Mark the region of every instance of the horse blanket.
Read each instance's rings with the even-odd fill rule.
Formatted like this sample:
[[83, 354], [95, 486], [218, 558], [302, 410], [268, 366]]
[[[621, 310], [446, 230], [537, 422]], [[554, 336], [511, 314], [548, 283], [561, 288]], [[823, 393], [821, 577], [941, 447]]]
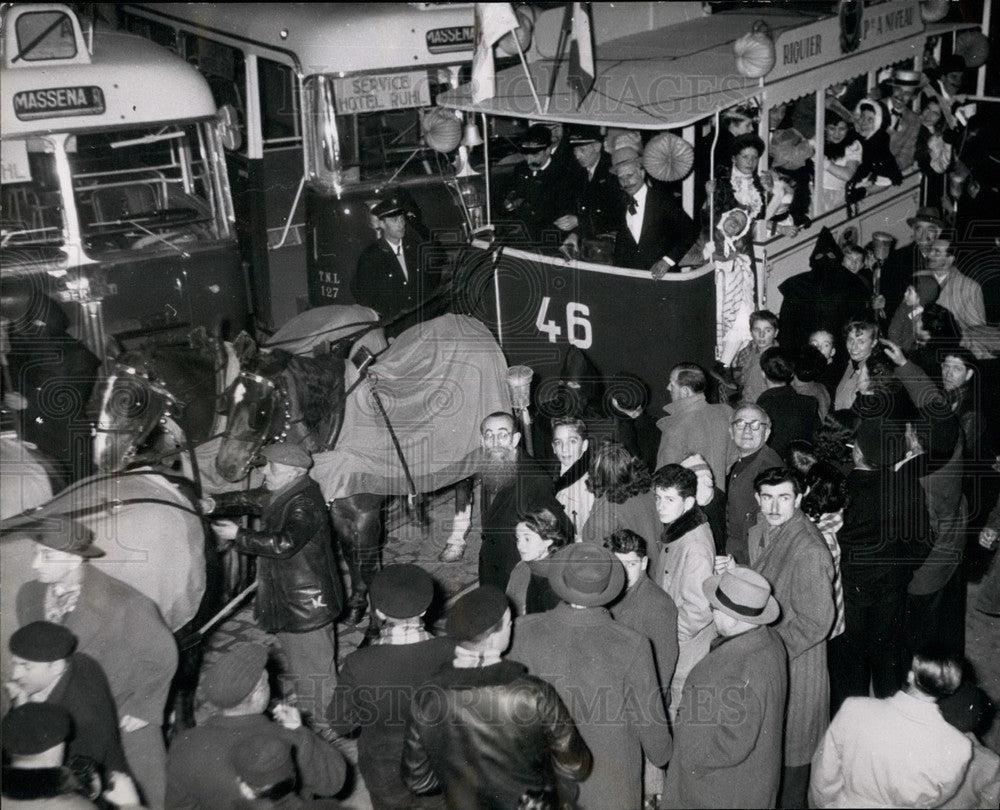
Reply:
[[[279, 328], [263, 345], [264, 349], [280, 349], [295, 355], [307, 355], [317, 348], [364, 328], [366, 324], [376, 324], [379, 320], [375, 310], [358, 305], [328, 305], [304, 311]], [[356, 345], [364, 345], [374, 353], [384, 350], [388, 346], [382, 328], [378, 327], [359, 339]]]
[[[474, 472], [474, 452], [480, 447], [479, 428], [482, 418], [497, 410], [511, 410], [506, 361], [493, 336], [481, 322], [467, 316], [447, 314], [409, 328], [368, 368], [369, 381], [362, 381], [349, 397], [337, 447], [315, 455], [311, 475], [318, 481], [327, 501], [363, 492], [395, 495], [408, 493], [406, 477], [387, 428], [371, 393], [374, 386], [394, 429], [418, 491], [431, 492], [466, 478]], [[357, 379], [357, 371], [348, 363], [347, 387]]]

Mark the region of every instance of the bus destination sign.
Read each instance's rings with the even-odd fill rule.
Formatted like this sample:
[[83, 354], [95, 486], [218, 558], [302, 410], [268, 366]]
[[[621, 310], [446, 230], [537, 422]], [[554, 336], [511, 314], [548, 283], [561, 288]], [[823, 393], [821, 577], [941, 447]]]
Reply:
[[427, 71], [409, 71], [396, 73], [363, 75], [334, 80], [337, 113], [342, 115], [427, 106], [431, 104]]
[[456, 26], [427, 30], [426, 37], [427, 50], [432, 54], [471, 50], [474, 44], [474, 26], [468, 26]]
[[19, 120], [32, 120], [71, 116], [99, 115], [105, 113], [105, 101], [102, 89], [95, 86], [79, 86], [77, 87], [51, 88], [18, 92], [13, 97], [14, 113]]

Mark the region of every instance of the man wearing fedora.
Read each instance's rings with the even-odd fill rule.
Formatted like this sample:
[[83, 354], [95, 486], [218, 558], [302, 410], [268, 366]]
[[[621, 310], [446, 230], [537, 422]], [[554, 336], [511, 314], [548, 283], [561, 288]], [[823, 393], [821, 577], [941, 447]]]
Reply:
[[753, 570], [738, 566], [708, 578], [701, 586], [711, 606], [718, 637], [713, 642], [711, 652], [694, 667], [687, 680], [674, 728], [676, 751], [668, 769], [661, 808], [723, 808], [727, 807], [774, 808], [781, 774], [783, 721], [787, 694], [787, 665], [784, 645], [775, 630], [767, 626], [777, 620], [781, 612], [767, 581]]
[[532, 124], [517, 143], [525, 162], [515, 168], [510, 189], [504, 199], [504, 208], [512, 219], [523, 225], [532, 244], [538, 247], [558, 247], [563, 240], [556, 222], [573, 212], [573, 202], [582, 172], [577, 166], [557, 163], [552, 156], [558, 144], [553, 144], [551, 130], [543, 124]]
[[76, 651], [77, 637], [65, 626], [45, 621], [28, 623], [14, 632], [8, 643], [13, 657], [11, 679], [4, 685], [14, 707], [32, 703], [48, 703], [65, 708], [72, 716], [74, 732], [67, 745], [67, 756], [84, 756], [96, 763], [108, 777], [114, 772], [127, 773], [128, 767], [123, 749], [115, 704], [106, 676], [98, 663], [85, 654]]
[[[587, 259], [611, 262], [611, 253], [600, 257], [590, 255], [600, 247], [594, 247], [592, 241], [602, 236], [613, 237], [625, 209], [625, 197], [620, 185], [611, 171], [611, 156], [603, 149], [602, 136], [598, 127], [578, 126], [570, 131], [568, 139], [575, 158], [585, 174], [576, 195], [574, 212], [557, 219], [555, 223], [560, 230], [570, 235], [566, 238]], [[611, 238], [604, 240], [610, 248]]]
[[401, 778], [400, 769], [404, 744], [404, 734], [411, 701], [416, 689], [441, 668], [452, 661], [455, 643], [450, 638], [435, 638], [425, 629], [423, 618], [434, 597], [434, 583], [430, 575], [416, 564], [389, 565], [376, 574], [371, 584], [370, 597], [375, 616], [382, 622], [380, 636], [367, 648], [359, 649], [347, 656], [342, 665], [339, 683], [327, 711], [332, 730], [345, 735], [359, 727], [358, 765], [376, 810], [410, 807], [413, 797]]
[[[389, 193], [372, 207], [371, 214], [378, 221], [381, 234], [378, 239], [363, 250], [358, 260], [356, 271], [351, 281], [351, 292], [356, 302], [374, 309], [385, 323], [401, 313], [418, 307], [436, 291], [440, 282], [439, 274], [431, 266], [417, 241], [407, 227], [408, 217], [407, 202], [400, 193]], [[434, 313], [417, 310], [410, 315], [384, 329], [388, 337], [394, 337], [409, 327]]]
[[662, 186], [649, 184], [639, 150], [631, 146], [621, 146], [611, 154], [611, 168], [626, 196], [624, 209], [619, 220], [613, 264], [618, 267], [650, 270], [654, 279], [662, 278], [666, 273], [680, 270], [679, 263], [697, 239], [698, 229], [695, 223]]
[[559, 695], [548, 683], [527, 673], [522, 665], [501, 658], [511, 638], [511, 611], [505, 594], [493, 586], [481, 586], [458, 598], [447, 617], [446, 632], [456, 645], [453, 663], [441, 669], [413, 698], [402, 763], [404, 781], [413, 792], [422, 796], [444, 789], [447, 806], [459, 810], [519, 810], [523, 808], [576, 808], [577, 783], [586, 778], [591, 769], [591, 754]]
[[789, 661], [788, 707], [785, 720], [784, 763], [778, 808], [805, 807], [812, 755], [829, 722], [829, 683], [826, 642], [835, 618], [833, 589], [834, 567], [830, 552], [819, 530], [801, 510], [802, 485], [795, 471], [785, 468], [772, 468], [759, 473], [754, 483], [762, 516], [748, 534], [750, 566], [770, 583], [782, 613], [775, 629], [785, 645]]
[[318, 484], [307, 475], [312, 463], [309, 453], [298, 444], [278, 443], [265, 446], [260, 454], [267, 461], [263, 486], [252, 490], [229, 492], [204, 500], [205, 512], [217, 517], [229, 514], [253, 514], [261, 516], [259, 530], [241, 529], [233, 520], [213, 520], [213, 529], [222, 543], [231, 543], [240, 553], [257, 556], [257, 590], [254, 614], [264, 632], [276, 633], [289, 662], [289, 674], [299, 705], [312, 716], [314, 723], [321, 723], [336, 682], [335, 637], [334, 622], [344, 606], [344, 595], [330, 529], [329, 516]]
[[232, 754], [252, 741], [279, 740], [293, 747], [304, 796], [333, 796], [343, 787], [347, 772], [345, 760], [337, 749], [324, 743], [317, 735], [303, 726], [300, 711], [285, 702], [271, 705], [269, 718], [265, 713], [271, 701], [271, 690], [267, 666], [269, 651], [264, 645], [252, 642], [236, 642], [205, 668], [198, 687], [206, 700], [217, 711], [197, 726], [178, 735], [171, 744], [167, 770], [167, 807], [203, 810], [232, 806], [241, 796]]
[[894, 69], [889, 82], [890, 90], [888, 105], [890, 116], [888, 127], [890, 138], [890, 150], [895, 158], [900, 169], [905, 172], [915, 163], [915, 148], [922, 123], [919, 115], [910, 108], [923, 80], [922, 73], [914, 70]]
[[944, 223], [938, 208], [931, 206], [925, 206], [918, 209], [915, 215], [906, 220], [907, 224], [912, 230], [912, 241], [908, 244], [893, 250], [883, 264], [880, 279], [880, 291], [885, 300], [884, 308], [887, 313], [894, 313], [902, 302], [907, 287], [914, 283], [914, 274], [924, 269], [926, 262], [925, 258], [930, 245], [941, 235]]
[[97, 661], [107, 677], [116, 706], [125, 755], [148, 808], [162, 808], [164, 801], [166, 752], [161, 728], [169, 691], [179, 658], [176, 643], [153, 600], [86, 562], [105, 553], [92, 544], [92, 533], [77, 526], [75, 531], [55, 533], [40, 531], [31, 536], [36, 543], [36, 554], [32, 566], [38, 579], [22, 585], [16, 600], [17, 621], [21, 627], [40, 620], [62, 625], [76, 635], [79, 650]]
[[666, 765], [672, 751], [672, 741], [649, 639], [615, 621], [605, 607], [619, 596], [627, 580], [621, 563], [606, 548], [582, 543], [561, 548], [550, 560], [549, 584], [564, 603], [550, 611], [518, 618], [510, 658], [527, 665], [529, 672], [552, 683], [576, 721], [594, 759], [593, 773], [581, 786], [580, 806], [586, 810], [623, 807], [636, 808], [642, 806], [642, 773], [643, 753], [657, 768]]

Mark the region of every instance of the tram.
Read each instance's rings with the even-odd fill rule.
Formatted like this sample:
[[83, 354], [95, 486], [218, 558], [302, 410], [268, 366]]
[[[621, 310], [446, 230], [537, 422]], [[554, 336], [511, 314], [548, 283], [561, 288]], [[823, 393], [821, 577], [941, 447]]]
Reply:
[[[241, 245], [252, 278], [255, 316], [264, 327], [275, 328], [308, 306], [354, 303], [349, 287], [359, 254], [375, 238], [367, 210], [388, 185], [405, 190], [422, 214], [422, 228], [447, 250], [467, 240], [467, 220], [458, 194], [472, 192], [456, 183], [456, 173], [463, 168], [453, 148], [443, 154], [430, 147], [419, 121], [441, 92], [467, 80], [474, 44], [474, 3], [414, 3], [122, 4], [116, 8], [120, 25], [171, 49], [199, 68], [209, 81], [220, 107], [229, 110], [234, 129], [227, 153]], [[598, 42], [628, 32], [700, 14], [700, 3], [594, 4], [594, 35]], [[516, 7], [522, 25], [517, 37], [526, 48], [531, 43], [534, 10], [526, 4]], [[519, 61], [511, 36], [498, 43], [497, 63], [499, 67]], [[468, 149], [483, 137], [504, 138], [494, 130], [463, 141]]]
[[[855, 82], [872, 92], [883, 70], [894, 67], [920, 68], [928, 42], [952, 46], [956, 33], [981, 26], [970, 22], [925, 22], [917, 0], [892, 0], [878, 4], [852, 4], [854, 41], [844, 37], [844, 15], [785, 8], [745, 8], [703, 15], [665, 28], [650, 28], [595, 46], [595, 86], [581, 101], [568, 79], [566, 63], [554, 58], [554, 37], [542, 37], [542, 30], [559, 31], [559, 21], [539, 19], [526, 71], [518, 66], [497, 72], [494, 97], [474, 103], [469, 84], [440, 95], [438, 104], [467, 114], [638, 131], [645, 140], [658, 133], [672, 133], [692, 147], [694, 169], [672, 186], [688, 214], [698, 221], [706, 195], [705, 182], [713, 177], [712, 147], [721, 112], [750, 103], [759, 110], [759, 135], [767, 145], [771, 112], [811, 96], [814, 133], [824, 133], [825, 92], [833, 84]], [[720, 325], [723, 273], [696, 257], [684, 271], [653, 281], [649, 273], [579, 260], [528, 247], [503, 247], [480, 240], [470, 261], [474, 297], [501, 340], [511, 362], [530, 365], [543, 380], [555, 376], [568, 345], [583, 348], [604, 376], [621, 370], [640, 375], [650, 386], [655, 407], [664, 403], [666, 370], [680, 361], [696, 361], [708, 369], [720, 357], [725, 336]], [[753, 246], [756, 261], [755, 306], [779, 311], [781, 281], [808, 269], [808, 258], [821, 228], [829, 227], [839, 238], [847, 228], [863, 244], [877, 231], [892, 233], [902, 245], [910, 240], [906, 219], [920, 204], [920, 173], [905, 166], [903, 184], [872, 189], [854, 210], [812, 193], [811, 224], [791, 236], [758, 229]], [[763, 19], [771, 31], [775, 58], [771, 71], [759, 79], [741, 75], [736, 66], [733, 44]], [[815, 154], [814, 192], [822, 187], [824, 159], [822, 147]], [[546, 13], [561, 20], [562, 8]], [[766, 152], [759, 170], [768, 168]]]
[[110, 30], [84, 30], [73, 10], [61, 4], [23, 4], [4, 9], [0, 74], [2, 167], [0, 241], [4, 302], [6, 315], [22, 316], [40, 292], [60, 299], [75, 314], [80, 335], [98, 357], [105, 357], [106, 336], [113, 335], [127, 346], [130, 339], [172, 341], [199, 325], [220, 336], [234, 335], [247, 325], [248, 289], [239, 264], [231, 199], [213, 97], [200, 74], [173, 54], [141, 38]]

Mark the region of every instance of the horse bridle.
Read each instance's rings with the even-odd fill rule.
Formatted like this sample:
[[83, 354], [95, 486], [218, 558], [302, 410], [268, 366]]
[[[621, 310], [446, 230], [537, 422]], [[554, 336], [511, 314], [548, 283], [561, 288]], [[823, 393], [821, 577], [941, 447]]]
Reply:
[[[178, 404], [183, 405], [167, 388], [149, 378], [149, 376], [130, 366], [120, 365], [115, 367], [115, 372], [108, 380], [109, 388], [107, 396], [111, 397], [118, 378], [133, 380], [163, 403], [162, 409], [158, 417], [150, 422], [157, 422], [161, 425], [166, 425], [166, 421], [173, 416], [173, 410]], [[122, 456], [122, 463], [127, 464], [135, 455], [141, 441], [148, 435], [149, 431], [145, 431], [130, 442]], [[109, 428], [101, 427], [99, 423], [100, 415], [98, 413], [98, 421], [91, 425], [91, 435], [96, 436], [100, 434], [119, 435], [132, 432], [124, 428]]]

